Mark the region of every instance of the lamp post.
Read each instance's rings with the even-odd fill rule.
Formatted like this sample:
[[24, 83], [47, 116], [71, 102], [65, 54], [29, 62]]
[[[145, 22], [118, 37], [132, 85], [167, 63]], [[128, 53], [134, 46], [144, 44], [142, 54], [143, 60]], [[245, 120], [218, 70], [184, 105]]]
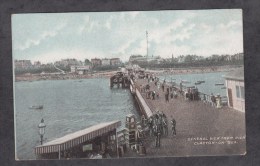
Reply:
[[44, 123], [44, 119], [41, 119], [41, 121], [38, 126], [39, 130], [40, 139], [42, 139], [40, 141], [42, 146], [43, 141], [43, 137], [45, 133], [45, 129], [46, 125]]

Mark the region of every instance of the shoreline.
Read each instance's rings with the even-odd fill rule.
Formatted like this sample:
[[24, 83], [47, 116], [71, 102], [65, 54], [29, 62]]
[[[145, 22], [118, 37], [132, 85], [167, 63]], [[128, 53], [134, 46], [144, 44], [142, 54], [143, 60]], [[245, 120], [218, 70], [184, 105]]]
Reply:
[[74, 74], [76, 73], [59, 74], [55, 74], [49, 73], [42, 75], [44, 74], [31, 74], [29, 73], [17, 76], [15, 76], [15, 82], [25, 82], [29, 81], [30, 82], [34, 81], [49, 80], [70, 80], [85, 79], [102, 78], [109, 78], [117, 72], [118, 71], [104, 71], [106, 72], [101, 72], [91, 73], [93, 74], [89, 73], [84, 75]]
[[[29, 81], [29, 82], [33, 81], [50, 80], [66, 80], [70, 79], [72, 80], [79, 79], [83, 79], [104, 78], [109, 78], [118, 72], [119, 71], [100, 71], [102, 72], [90, 73], [83, 75], [76, 74], [72, 73], [68, 73], [63, 75], [59, 74], [48, 73], [43, 75], [44, 74], [31, 74], [29, 73], [21, 75], [15, 76], [15, 82], [25, 82]], [[151, 69], [147, 69], [144, 71], [155, 74], [157, 76], [165, 75], [170, 74], [178, 74], [176, 75], [185, 74], [193, 74], [206, 73], [223, 72], [227, 72], [236, 70], [236, 69], [244, 66], [214, 66], [210, 67], [200, 67], [180, 68], [169, 68]]]
[[241, 65], [242, 66], [238, 65], [240, 66], [221, 66], [203, 67], [199, 67], [181, 68], [166, 68], [147, 70], [148, 72], [153, 73], [158, 76], [168, 74], [174, 74], [178, 75], [187, 74], [201, 74], [206, 73], [223, 72], [228, 72], [236, 70], [238, 68], [244, 67]]

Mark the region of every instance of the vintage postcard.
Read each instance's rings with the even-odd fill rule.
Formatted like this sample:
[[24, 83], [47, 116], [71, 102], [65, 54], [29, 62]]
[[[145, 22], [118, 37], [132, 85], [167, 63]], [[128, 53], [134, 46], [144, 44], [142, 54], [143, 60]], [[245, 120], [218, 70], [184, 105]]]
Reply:
[[157, 11], [100, 12], [60, 13], [40, 13], [12, 14], [12, 47], [14, 78], [14, 98], [15, 144], [16, 160], [69, 159], [104, 159], [153, 157], [246, 155], [245, 108], [244, 65], [242, 9], [218, 9], [216, 10], [179, 10]]

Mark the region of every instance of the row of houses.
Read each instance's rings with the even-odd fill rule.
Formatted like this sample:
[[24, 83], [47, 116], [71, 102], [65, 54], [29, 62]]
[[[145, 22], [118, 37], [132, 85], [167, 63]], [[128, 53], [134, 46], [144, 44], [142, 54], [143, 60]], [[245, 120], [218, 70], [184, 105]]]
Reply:
[[26, 69], [31, 67], [32, 65], [31, 61], [29, 60], [15, 60], [15, 62], [14, 60], [15, 68], [19, 68]]
[[105, 59], [93, 58], [95, 59], [91, 59], [91, 62], [92, 66], [115, 66], [120, 65], [122, 63], [120, 59], [121, 58], [110, 58], [112, 59], [104, 58]]
[[[80, 61], [76, 59], [62, 59], [59, 61], [54, 62], [54, 65], [57, 66], [67, 67], [76, 66], [86, 66], [91, 65], [92, 67], [99, 66], [116, 66], [121, 64], [122, 63], [120, 59], [121, 58], [110, 58], [112, 59], [104, 58], [105, 59], [93, 58], [95, 59], [91, 59], [91, 63], [85, 64], [85, 62]], [[33, 63], [32, 64], [31, 60], [15, 60], [14, 63], [15, 68], [23, 69], [27, 69], [32, 68], [42, 67], [44, 64], [43, 65], [40, 61], [36, 61]]]

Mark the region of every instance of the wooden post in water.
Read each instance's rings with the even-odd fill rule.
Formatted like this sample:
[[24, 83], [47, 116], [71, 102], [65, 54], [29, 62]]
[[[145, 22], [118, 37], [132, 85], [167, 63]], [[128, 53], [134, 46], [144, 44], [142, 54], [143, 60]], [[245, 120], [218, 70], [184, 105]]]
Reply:
[[120, 85], [120, 80], [118, 76], [117, 78], [117, 86], [119, 89]]
[[122, 77], [122, 82], [121, 80], [122, 88], [124, 88], [124, 77]]
[[114, 76], [113, 75], [110, 79], [110, 86], [112, 89], [114, 85], [114, 81], [113, 83]]

